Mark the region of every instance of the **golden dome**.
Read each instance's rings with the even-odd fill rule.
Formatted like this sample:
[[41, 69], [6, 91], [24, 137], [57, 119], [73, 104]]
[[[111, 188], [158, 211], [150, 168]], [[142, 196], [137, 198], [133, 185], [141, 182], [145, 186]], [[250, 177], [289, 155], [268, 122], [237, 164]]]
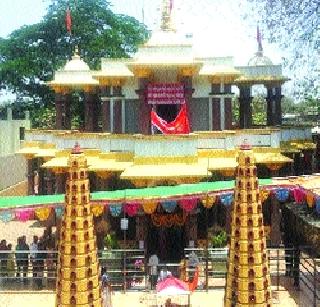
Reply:
[[54, 76], [54, 80], [47, 83], [50, 86], [55, 89], [61, 88], [82, 89], [86, 87], [99, 86], [99, 81], [93, 78], [93, 72], [90, 71], [89, 65], [80, 58], [77, 47], [74, 55], [73, 55], [71, 60], [67, 62], [63, 69], [56, 71]]

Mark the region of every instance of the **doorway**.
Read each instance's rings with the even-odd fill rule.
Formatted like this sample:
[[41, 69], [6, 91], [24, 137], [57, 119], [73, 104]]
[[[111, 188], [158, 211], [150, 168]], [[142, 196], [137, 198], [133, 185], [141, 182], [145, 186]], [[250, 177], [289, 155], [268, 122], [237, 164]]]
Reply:
[[168, 122], [171, 122], [177, 117], [179, 108], [177, 104], [159, 104], [157, 105], [156, 106], [156, 111], [157, 115], [161, 117], [163, 119]]
[[158, 256], [160, 263], [179, 263], [184, 256], [184, 249], [186, 245], [185, 231], [183, 226], [159, 227], [154, 226], [151, 221], [149, 225], [148, 238], [147, 237], [148, 255], [156, 254]]

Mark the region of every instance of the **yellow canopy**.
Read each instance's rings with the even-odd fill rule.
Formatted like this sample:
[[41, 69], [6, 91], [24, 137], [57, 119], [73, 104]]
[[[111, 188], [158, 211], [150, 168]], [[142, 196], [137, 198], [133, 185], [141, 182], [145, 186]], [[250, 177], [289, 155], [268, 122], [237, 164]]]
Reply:
[[207, 167], [203, 165], [197, 164], [171, 163], [170, 164], [156, 165], [134, 165], [127, 168], [125, 170], [121, 175], [121, 179], [127, 179], [131, 180], [140, 179], [146, 180], [162, 179], [164, 180], [167, 179], [184, 178], [182, 177], [191, 178], [204, 178], [209, 175], [211, 175], [211, 173], [207, 171]]

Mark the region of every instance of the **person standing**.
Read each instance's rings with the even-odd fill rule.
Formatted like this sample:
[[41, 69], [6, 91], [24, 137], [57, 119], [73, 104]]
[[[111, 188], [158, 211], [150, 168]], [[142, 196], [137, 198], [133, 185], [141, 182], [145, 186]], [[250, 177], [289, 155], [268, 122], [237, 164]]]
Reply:
[[33, 279], [37, 279], [38, 268], [37, 264], [38, 250], [38, 236], [33, 236], [33, 241], [30, 245], [30, 261], [32, 266], [33, 278]]
[[7, 267], [7, 275], [9, 279], [11, 282], [15, 275], [15, 267], [14, 256], [14, 252], [12, 250], [12, 244], [8, 244], [7, 248], [8, 250]]
[[33, 180], [34, 188], [34, 195], [38, 195], [39, 193], [39, 176], [38, 171], [34, 171], [34, 182]]
[[157, 269], [159, 262], [159, 260], [156, 254], [153, 254], [149, 259], [148, 266], [150, 267], [151, 283], [151, 290], [153, 290], [155, 289], [158, 277], [158, 269]]
[[23, 282], [24, 282], [28, 281], [26, 280], [28, 269], [29, 259], [29, 247], [26, 242], [26, 238], [27, 237], [23, 236], [19, 238], [18, 239], [18, 243], [16, 247], [16, 255], [17, 273], [17, 277], [21, 278], [20, 273], [22, 270], [23, 272]]
[[8, 254], [6, 253], [7, 249], [8, 251], [7, 244], [6, 240], [1, 240], [0, 245], [0, 276], [3, 277], [7, 276], [7, 262]]

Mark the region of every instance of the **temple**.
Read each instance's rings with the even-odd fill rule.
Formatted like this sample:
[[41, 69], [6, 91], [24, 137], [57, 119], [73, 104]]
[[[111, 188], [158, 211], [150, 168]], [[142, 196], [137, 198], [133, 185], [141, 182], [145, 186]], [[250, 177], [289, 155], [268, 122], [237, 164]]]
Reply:
[[[282, 72], [281, 65], [275, 65], [263, 53], [261, 35], [258, 35], [258, 52], [243, 66], [235, 66], [233, 57], [194, 57], [192, 41], [176, 31], [172, 18], [173, 9], [167, 1], [163, 1], [161, 24], [146, 43], [139, 48], [132, 58], [120, 59], [102, 58], [100, 71], [92, 71], [80, 56], [77, 49], [71, 60], [55, 73], [53, 80], [46, 84], [55, 91], [56, 127], [51, 130], [29, 130], [25, 132], [25, 141], [19, 153], [24, 155], [28, 161], [28, 194], [34, 194], [34, 170], [39, 173], [39, 195], [64, 194], [69, 166], [68, 161], [71, 150], [77, 141], [80, 145], [87, 160], [91, 192], [128, 188], [164, 186], [232, 179], [238, 164], [236, 158], [239, 146], [246, 140], [252, 144], [259, 178], [268, 178], [272, 176], [310, 174], [314, 171], [314, 148], [310, 127], [282, 127], [281, 101], [283, 96], [281, 87], [288, 79]], [[130, 217], [131, 233], [128, 239], [135, 246], [142, 240], [148, 254], [161, 253], [153, 238], [161, 237], [167, 254], [162, 255], [164, 260], [180, 260], [175, 248], [181, 251], [190, 244], [201, 246], [209, 231], [202, 228], [204, 215], [195, 209], [185, 216], [177, 208], [177, 227], [158, 227], [157, 216], [143, 213], [135, 217]], [[267, 88], [266, 107], [266, 126], [254, 126], [252, 119], [252, 87], [259, 84]], [[71, 112], [71, 106], [75, 92], [80, 93], [84, 110], [84, 127], [74, 127]], [[239, 116], [238, 123], [233, 122], [233, 90], [236, 86], [239, 90], [238, 104]], [[120, 239], [122, 234], [114, 217], [109, 218]], [[225, 226], [230, 229], [230, 211]], [[126, 195], [123, 202], [130, 201], [130, 195]], [[279, 242], [279, 232], [273, 242]]]

